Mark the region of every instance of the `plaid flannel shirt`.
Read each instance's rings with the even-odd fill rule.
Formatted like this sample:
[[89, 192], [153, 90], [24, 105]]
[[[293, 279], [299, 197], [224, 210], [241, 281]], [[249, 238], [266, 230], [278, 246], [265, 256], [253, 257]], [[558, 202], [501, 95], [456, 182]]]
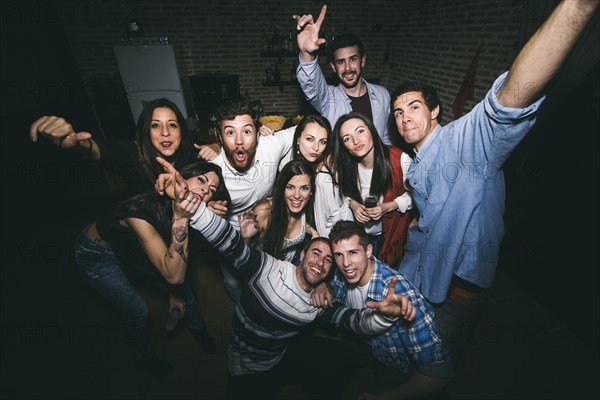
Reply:
[[[367, 295], [367, 300], [379, 302], [387, 295], [389, 282], [394, 277], [398, 277], [395, 292], [409, 298], [417, 310], [415, 319], [410, 322], [400, 318], [389, 330], [382, 334], [369, 337], [373, 355], [379, 362], [397, 369], [406, 374], [411, 374], [415, 366], [426, 366], [449, 361], [449, 354], [443, 345], [433, 320], [434, 310], [414, 285], [397, 272], [384, 263], [374, 259], [375, 263]], [[334, 291], [334, 299], [346, 305], [346, 296], [349, 285], [337, 268], [331, 283]]]

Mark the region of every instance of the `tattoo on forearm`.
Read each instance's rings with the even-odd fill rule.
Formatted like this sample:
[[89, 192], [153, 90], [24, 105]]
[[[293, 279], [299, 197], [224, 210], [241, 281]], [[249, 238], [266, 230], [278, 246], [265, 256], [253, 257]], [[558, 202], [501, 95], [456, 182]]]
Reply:
[[186, 264], [187, 264], [188, 260], [187, 255], [187, 248], [184, 248], [184, 246], [174, 244], [175, 251], [180, 255]]
[[167, 249], [166, 256], [171, 259], [174, 259], [174, 257], [171, 251], [169, 250], [171, 249]]
[[176, 241], [181, 243], [187, 239], [188, 234], [187, 230], [187, 226], [180, 226], [178, 227], [173, 227], [172, 232], [172, 236], [175, 240]]
[[[187, 255], [188, 249], [183, 246], [180, 244], [176, 243], [172, 243], [173, 250], [182, 257], [183, 261], [187, 264], [188, 263], [188, 259]], [[176, 258], [170, 248], [168, 248], [165, 256], [173, 260]]]

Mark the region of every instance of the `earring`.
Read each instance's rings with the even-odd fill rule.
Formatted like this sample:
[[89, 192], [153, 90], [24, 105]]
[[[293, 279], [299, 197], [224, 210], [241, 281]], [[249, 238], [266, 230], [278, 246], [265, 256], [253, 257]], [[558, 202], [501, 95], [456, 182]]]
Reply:
[[299, 156], [300, 152], [298, 148], [297, 151], [296, 151]]

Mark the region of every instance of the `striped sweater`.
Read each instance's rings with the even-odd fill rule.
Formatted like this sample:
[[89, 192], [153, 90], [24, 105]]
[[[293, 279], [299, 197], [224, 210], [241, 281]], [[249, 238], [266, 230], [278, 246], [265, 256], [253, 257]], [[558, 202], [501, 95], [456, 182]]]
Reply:
[[285, 354], [287, 341], [299, 333], [301, 327], [310, 323], [318, 317], [326, 320], [337, 326], [342, 326], [358, 334], [371, 335], [379, 333], [393, 325], [397, 318], [389, 318], [374, 310], [369, 309], [355, 310], [338, 305], [326, 310], [314, 307], [310, 303], [310, 292], [303, 291], [297, 281], [294, 264], [276, 259], [268, 254], [249, 247], [238, 232], [225, 220], [215, 215], [203, 203], [190, 221], [192, 228], [197, 230], [238, 269], [245, 282], [245, 288], [234, 312], [230, 342], [228, 348], [228, 367], [230, 375], [240, 375], [260, 372], [269, 370], [277, 365]]

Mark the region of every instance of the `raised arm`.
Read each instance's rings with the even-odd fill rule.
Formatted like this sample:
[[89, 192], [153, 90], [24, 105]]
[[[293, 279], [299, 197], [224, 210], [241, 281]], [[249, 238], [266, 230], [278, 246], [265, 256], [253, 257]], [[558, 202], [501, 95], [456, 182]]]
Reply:
[[415, 308], [408, 298], [395, 294], [395, 288], [398, 280], [394, 278], [390, 281], [388, 293], [384, 299], [379, 303], [373, 302], [368, 302], [366, 307], [360, 310], [346, 308], [338, 303], [334, 303], [334, 307], [324, 311], [319, 317], [328, 321], [337, 326], [341, 326], [357, 334], [370, 336], [382, 333], [386, 331], [397, 322], [400, 316], [410, 321], [415, 318]]
[[180, 284], [184, 281], [188, 260], [188, 225], [190, 217], [194, 214], [202, 202], [199, 196], [187, 190], [186, 181], [179, 175], [175, 182], [175, 198], [173, 202], [173, 214], [171, 232], [171, 242], [167, 245], [156, 229], [146, 221], [138, 218], [127, 218], [125, 221], [136, 234], [141, 245], [148, 258], [166, 280], [172, 284]]
[[[208, 243], [215, 247], [234, 267], [247, 276], [252, 276], [261, 264], [261, 254], [247, 245], [239, 232], [234, 229], [225, 219], [219, 217], [214, 213], [208, 210], [204, 202], [201, 201], [196, 211], [190, 219], [190, 224], [192, 228], [198, 231], [204, 236]], [[185, 181], [174, 167], [161, 157], [155, 158], [165, 169], [182, 187]]]
[[540, 96], [546, 85], [553, 77], [558, 70], [599, 4], [599, 0], [563, 0], [555, 9], [549, 17], [524, 46], [511, 66], [508, 76], [502, 88], [498, 91], [497, 96], [501, 104], [508, 107], [523, 108], [534, 102]]
[[33, 122], [30, 128], [30, 137], [33, 142], [37, 142], [39, 134], [49, 139], [57, 146], [67, 149], [75, 149], [80, 151], [82, 155], [91, 160], [100, 160], [100, 151], [98, 146], [92, 137], [92, 134], [88, 132], [75, 132], [71, 124], [63, 118], [55, 116], [43, 116]]
[[315, 60], [316, 56], [315, 54], [326, 41], [324, 38], [319, 38], [319, 33], [321, 26], [326, 14], [327, 6], [323, 5], [316, 23], [311, 14], [299, 16], [294, 14], [292, 18], [296, 20], [297, 24], [297, 29], [299, 32], [297, 36], [297, 41], [300, 52], [300, 57], [305, 61], [309, 62]]

